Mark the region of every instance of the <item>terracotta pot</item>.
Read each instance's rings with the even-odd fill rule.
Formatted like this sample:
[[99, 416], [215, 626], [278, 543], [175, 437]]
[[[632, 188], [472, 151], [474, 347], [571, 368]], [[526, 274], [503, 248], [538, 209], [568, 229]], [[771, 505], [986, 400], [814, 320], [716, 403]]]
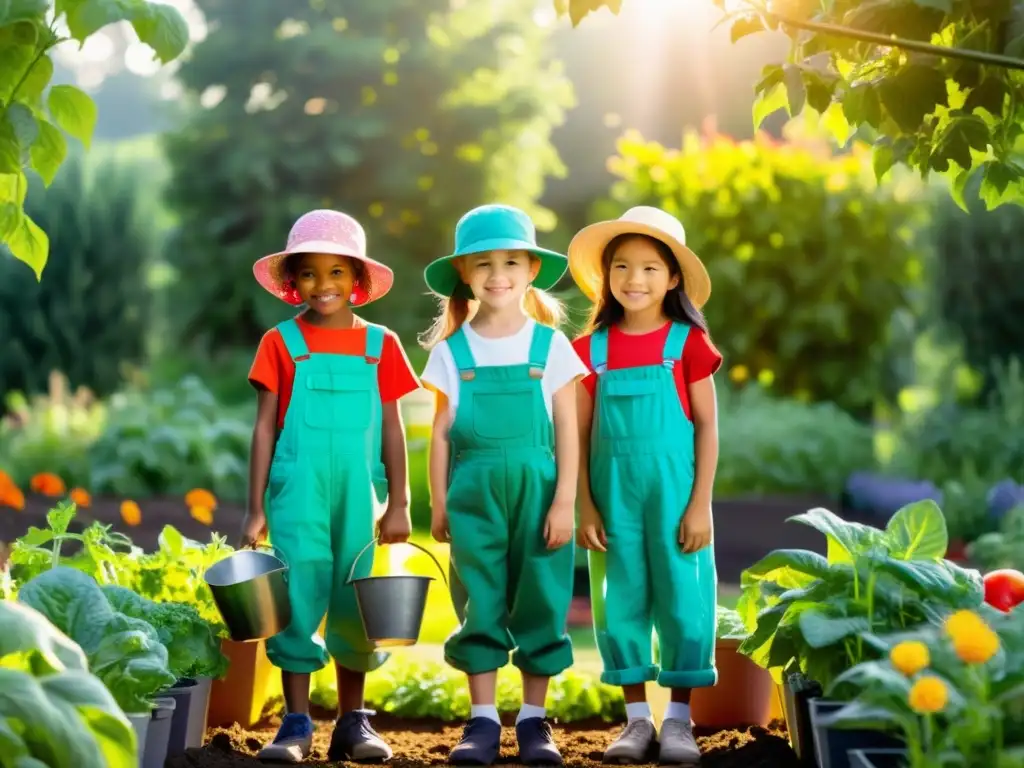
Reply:
[[231, 663], [228, 672], [223, 679], [212, 681], [207, 722], [208, 727], [229, 726], [236, 722], [246, 729], [259, 722], [266, 703], [271, 699], [282, 694], [280, 673], [267, 659], [264, 641], [246, 642], [222, 640], [222, 650]]
[[716, 664], [718, 671], [718, 683], [713, 687], [698, 688], [693, 690], [691, 700], [691, 716], [695, 724], [702, 727], [726, 729], [754, 725], [766, 727], [772, 718], [773, 700], [776, 695], [776, 687], [768, 671], [758, 666], [738, 652], [739, 640], [719, 640], [716, 644]]

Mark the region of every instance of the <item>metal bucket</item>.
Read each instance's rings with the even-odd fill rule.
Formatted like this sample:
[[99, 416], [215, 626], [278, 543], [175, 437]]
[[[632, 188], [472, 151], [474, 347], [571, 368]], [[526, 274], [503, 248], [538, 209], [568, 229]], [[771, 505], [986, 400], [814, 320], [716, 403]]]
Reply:
[[292, 613], [287, 584], [288, 566], [283, 560], [267, 551], [239, 550], [211, 566], [203, 575], [233, 641], [241, 642], [267, 639], [284, 630], [290, 622]]
[[[429, 587], [435, 577], [410, 575], [372, 576], [355, 579], [354, 574], [360, 558], [378, 542], [372, 540], [359, 554], [353, 563], [347, 582], [354, 585], [359, 610], [366, 638], [378, 648], [412, 646], [418, 641]], [[436, 557], [425, 548], [410, 541], [405, 543], [418, 549], [428, 555], [437, 567], [447, 588], [447, 577]]]

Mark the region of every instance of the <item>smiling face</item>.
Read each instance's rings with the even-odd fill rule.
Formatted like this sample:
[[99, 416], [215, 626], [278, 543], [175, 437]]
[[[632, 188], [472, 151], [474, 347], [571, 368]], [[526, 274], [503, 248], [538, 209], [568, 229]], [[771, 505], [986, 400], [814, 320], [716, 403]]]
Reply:
[[346, 306], [359, 275], [356, 262], [347, 257], [329, 254], [299, 254], [291, 258], [286, 268], [302, 301], [314, 311], [325, 317], [335, 313]]
[[540, 266], [539, 261], [531, 257], [527, 252], [518, 250], [496, 250], [465, 256], [459, 267], [464, 280], [468, 283], [476, 299], [492, 309], [500, 309], [514, 305], [518, 306], [531, 282], [535, 278]]
[[610, 291], [627, 313], [642, 313], [661, 306], [667, 293], [679, 285], [679, 275], [674, 273], [653, 242], [645, 237], [631, 237], [621, 242], [612, 254], [608, 268], [608, 278]]

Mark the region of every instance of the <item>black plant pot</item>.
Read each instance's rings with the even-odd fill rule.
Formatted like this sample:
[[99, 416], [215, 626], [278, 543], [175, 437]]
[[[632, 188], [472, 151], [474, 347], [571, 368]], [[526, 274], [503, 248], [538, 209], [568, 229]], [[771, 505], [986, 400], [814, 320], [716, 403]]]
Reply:
[[848, 752], [850, 768], [904, 768], [907, 764], [907, 752], [903, 749], [853, 749]]
[[821, 687], [817, 682], [807, 680], [801, 675], [787, 675], [783, 682], [783, 702], [784, 714], [792, 748], [801, 762], [808, 766], [814, 766], [814, 746], [810, 715], [810, 701], [824, 694]]
[[898, 750], [904, 745], [899, 740], [883, 732], [869, 729], [851, 729], [827, 726], [823, 720], [845, 706], [843, 702], [818, 697], [810, 702], [810, 715], [814, 744], [814, 752], [819, 768], [850, 768], [851, 764], [848, 753], [852, 750]]

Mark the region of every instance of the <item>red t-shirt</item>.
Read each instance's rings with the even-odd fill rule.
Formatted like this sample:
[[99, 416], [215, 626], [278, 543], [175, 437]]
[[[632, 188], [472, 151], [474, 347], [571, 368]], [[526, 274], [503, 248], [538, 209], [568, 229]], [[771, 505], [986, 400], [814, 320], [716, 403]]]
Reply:
[[[686, 417], [692, 421], [692, 414], [687, 386], [714, 374], [720, 368], [723, 358], [706, 334], [696, 327], [691, 327], [686, 340], [681, 358], [672, 368], [681, 404]], [[662, 328], [645, 334], [631, 335], [614, 326], [608, 331], [607, 356], [608, 370], [661, 364], [666, 340], [672, 324], [667, 322]], [[591, 338], [589, 334], [574, 340], [573, 346], [582, 361], [592, 372], [581, 381], [592, 398], [595, 392], [597, 376], [593, 371], [591, 360]]]
[[[278, 396], [278, 427], [283, 429], [284, 419], [291, 396], [295, 372], [295, 363], [289, 355], [282, 336], [274, 327], [263, 336], [249, 374], [249, 381], [255, 386], [261, 386]], [[390, 330], [386, 330], [380, 361], [377, 365], [380, 395], [383, 403], [393, 402], [419, 387], [419, 382], [396, 335]], [[297, 322], [310, 353], [363, 355], [366, 343], [366, 327], [343, 329], [330, 329], [312, 325], [298, 317]]]

